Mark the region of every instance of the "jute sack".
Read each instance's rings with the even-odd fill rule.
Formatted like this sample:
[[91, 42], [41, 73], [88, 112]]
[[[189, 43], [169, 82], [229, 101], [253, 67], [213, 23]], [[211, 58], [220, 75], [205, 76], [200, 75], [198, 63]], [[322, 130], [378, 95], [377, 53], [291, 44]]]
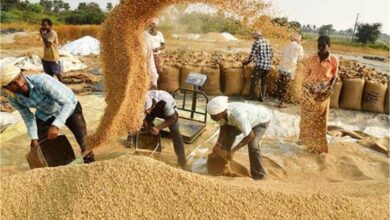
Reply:
[[243, 68], [239, 67], [240, 68], [229, 68], [224, 70], [223, 72], [223, 76], [224, 80], [223, 79], [224, 85], [224, 94], [228, 96], [235, 95], [240, 95], [244, 84], [244, 73]]
[[202, 92], [203, 91], [208, 95], [221, 95], [222, 93], [220, 87], [220, 71], [219, 66], [214, 67], [208, 66], [203, 66], [201, 70], [201, 73], [205, 75], [207, 75], [207, 79], [205, 83], [202, 88]]
[[171, 93], [179, 89], [180, 85], [180, 66], [176, 65], [164, 65], [163, 70], [163, 72], [159, 75], [158, 88], [161, 90], [167, 91], [167, 92]]
[[354, 78], [350, 79], [346, 79], [343, 81], [343, 85], [339, 104], [340, 108], [346, 109], [357, 110], [361, 110], [361, 102], [363, 94], [364, 84], [365, 80], [363, 79]]
[[382, 113], [384, 112], [384, 108], [385, 96], [387, 87], [387, 83], [385, 84], [381, 82], [377, 81], [366, 81], [364, 87], [362, 102], [362, 110], [365, 111], [373, 112]]
[[339, 108], [339, 104], [340, 96], [343, 84], [343, 82], [341, 81], [337, 81], [334, 85], [332, 93], [330, 99], [330, 107], [333, 108], [337, 109]]
[[191, 72], [200, 73], [201, 73], [202, 66], [188, 65], [183, 65], [181, 69], [181, 80], [180, 87], [183, 88], [187, 89], [191, 89], [193, 88], [191, 84], [188, 84], [185, 82], [187, 77]]
[[268, 74], [267, 84], [266, 88], [267, 96], [274, 96], [279, 97], [278, 87], [277, 83], [279, 78], [279, 71], [273, 66], [270, 70]]
[[302, 93], [304, 75], [304, 71], [306, 71], [306, 69], [301, 61], [297, 66], [295, 73], [294, 79], [291, 81], [290, 82], [287, 91], [287, 96], [286, 101], [290, 103], [297, 104], [299, 103]]
[[390, 102], [389, 98], [390, 99], [389, 95], [390, 89], [390, 81], [387, 82], [387, 87], [386, 92], [384, 106], [384, 113], [389, 114], [389, 108]]
[[243, 67], [244, 73], [244, 78], [245, 80], [243, 88], [241, 92], [241, 95], [244, 96], [248, 96], [250, 95], [251, 81], [252, 74], [254, 70], [254, 65], [248, 65]]

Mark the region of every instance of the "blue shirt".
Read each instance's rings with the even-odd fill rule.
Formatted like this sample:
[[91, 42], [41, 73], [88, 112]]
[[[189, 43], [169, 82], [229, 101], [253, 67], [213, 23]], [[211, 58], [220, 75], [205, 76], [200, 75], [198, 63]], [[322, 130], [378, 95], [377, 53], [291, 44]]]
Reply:
[[[14, 108], [19, 111], [26, 125], [30, 139], [38, 139], [38, 132], [35, 117], [46, 122], [49, 118], [56, 117], [52, 124], [53, 125], [59, 128], [63, 126], [70, 115], [73, 113], [78, 102], [76, 97], [70, 89], [60, 82], [47, 74], [37, 74], [35, 75], [29, 75], [25, 77], [29, 87], [29, 97], [25, 97], [24, 95], [16, 93], [15, 96], [9, 96], [9, 101]], [[35, 115], [31, 112], [30, 108], [35, 108], [36, 110]]]

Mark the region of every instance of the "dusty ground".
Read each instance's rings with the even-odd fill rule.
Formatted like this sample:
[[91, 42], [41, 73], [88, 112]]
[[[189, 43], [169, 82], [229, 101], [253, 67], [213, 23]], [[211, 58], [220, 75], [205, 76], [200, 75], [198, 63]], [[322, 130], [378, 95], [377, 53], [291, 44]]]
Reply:
[[[351, 199], [359, 202], [351, 202], [353, 209], [371, 204], [377, 205], [377, 209], [371, 206], [368, 213], [352, 215], [357, 218], [374, 219], [388, 219], [389, 187], [389, 161], [386, 156], [351, 141], [342, 139], [331, 141], [329, 154], [317, 156], [309, 154], [300, 146], [296, 144], [296, 136], [266, 137], [262, 143], [264, 162], [268, 174], [265, 180], [256, 182], [249, 178], [214, 177], [205, 173], [204, 160], [215, 142], [217, 125], [209, 121], [206, 130], [196, 142], [190, 145], [186, 145], [186, 152], [192, 171], [207, 176], [206, 184], [212, 184], [215, 179], [226, 187], [231, 189], [243, 190], [239, 187], [250, 187], [265, 193], [275, 193], [279, 197], [292, 194], [296, 195], [304, 194], [311, 198], [323, 195], [347, 201]], [[24, 156], [28, 150], [29, 142], [23, 122], [22, 121], [10, 127], [0, 135], [0, 172], [1, 180], [9, 183], [15, 179], [32, 178], [33, 175], [45, 175], [43, 170], [34, 173], [30, 171]], [[338, 110], [331, 110], [330, 120], [337, 118], [343, 123], [357, 127], [365, 121], [369, 121], [380, 130], [389, 129], [389, 121], [388, 116], [369, 113], [357, 113], [352, 111]], [[134, 148], [127, 148], [126, 135], [122, 136], [113, 138], [111, 142], [96, 150], [96, 157], [98, 161], [108, 160], [104, 164], [124, 165], [124, 159], [111, 160], [120, 156], [134, 155]], [[210, 43], [178, 41], [168, 41], [168, 50], [181, 48], [196, 50], [218, 50], [224, 52], [247, 52], [251, 42], [247, 41], [240, 43]], [[78, 96], [79, 100], [83, 105], [89, 133], [94, 132], [104, 111], [105, 105], [103, 93], [94, 93], [86, 96]], [[177, 167], [176, 160], [171, 141], [163, 138], [163, 152], [152, 157], [174, 167]], [[27, 52], [41, 53], [41, 48], [37, 46], [24, 48], [1, 48], [1, 57], [22, 55]], [[61, 131], [68, 136], [78, 157], [74, 164], [80, 163], [79, 149], [73, 137], [66, 128]], [[287, 109], [281, 111], [295, 117], [299, 116], [299, 106], [290, 104]], [[89, 66], [89, 70], [99, 68], [98, 57], [82, 59]], [[245, 147], [236, 156], [237, 161], [248, 167], [248, 161]], [[70, 169], [78, 169], [77, 173], [87, 172], [88, 166], [69, 165]], [[271, 109], [275, 109], [276, 101], [272, 100], [266, 105]], [[334, 218], [347, 218], [347, 215], [340, 215], [334, 214]], [[174, 173], [182, 171], [168, 168], [169, 172]], [[60, 173], [64, 173], [67, 168], [61, 168]], [[173, 174], [179, 176], [178, 179], [184, 178], [179, 174]], [[95, 165], [95, 169], [104, 165]], [[132, 169], [125, 172], [135, 172]], [[299, 203], [298, 207], [306, 204]], [[361, 57], [362, 55], [348, 55]], [[162, 166], [152, 163], [156, 167]], [[49, 172], [56, 172], [52, 168]], [[244, 191], [251, 194], [253, 191]], [[348, 207], [344, 204], [342, 209]], [[280, 49], [280, 44], [275, 46]], [[239, 97], [235, 100], [242, 101]], [[13, 113], [18, 116], [17, 112]]]

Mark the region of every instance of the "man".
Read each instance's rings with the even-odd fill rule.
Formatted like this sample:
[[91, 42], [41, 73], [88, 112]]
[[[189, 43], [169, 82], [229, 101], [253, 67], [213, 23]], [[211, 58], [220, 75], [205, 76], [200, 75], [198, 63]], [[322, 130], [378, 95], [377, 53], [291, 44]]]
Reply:
[[147, 71], [150, 76], [150, 89], [155, 90], [157, 89], [158, 85], [158, 80], [159, 76], [157, 71], [154, 59], [153, 51], [150, 39], [148, 38], [147, 33], [145, 33], [144, 40], [144, 52], [146, 56], [146, 67]]
[[[25, 75], [21, 73], [20, 69], [13, 65], [1, 66], [1, 87], [6, 90], [9, 95], [8, 99], [10, 103], [21, 115], [26, 125], [31, 142], [31, 148], [37, 147], [40, 141], [46, 139], [53, 140], [58, 136], [59, 130], [64, 124], [71, 130], [80, 146], [82, 154], [86, 148], [84, 140], [87, 134], [86, 125], [81, 106], [73, 92], [63, 84], [51, 77], [45, 74]], [[91, 152], [84, 156], [84, 163], [89, 163], [94, 161], [94, 154]], [[35, 116], [30, 110], [31, 107], [36, 109]]]
[[163, 34], [159, 31], [158, 32], [157, 27], [159, 23], [159, 19], [157, 18], [152, 18], [148, 21], [149, 27], [148, 25], [148, 29], [145, 34], [151, 45], [153, 51], [154, 59], [157, 71], [160, 75], [163, 71], [163, 59], [161, 55], [161, 51], [165, 48], [165, 42]]
[[250, 99], [255, 101], [255, 90], [256, 86], [261, 78], [261, 90], [259, 100], [260, 102], [264, 102], [266, 97], [266, 88], [268, 75], [272, 64], [273, 50], [271, 46], [269, 41], [263, 38], [261, 31], [253, 32], [253, 37], [255, 41], [252, 46], [252, 48], [249, 56], [244, 62], [243, 60], [243, 65], [246, 65], [255, 60], [255, 67], [254, 71], [252, 75], [251, 90]]
[[326, 137], [327, 133], [327, 126], [330, 101], [330, 96], [337, 78], [338, 68], [339, 63], [337, 58], [328, 51], [331, 44], [329, 36], [320, 36], [318, 39], [318, 53], [311, 56], [304, 60], [304, 64], [307, 69], [301, 101], [301, 117], [299, 138], [300, 142], [307, 146], [309, 151], [315, 153], [328, 153], [328, 145]]
[[[160, 131], [165, 128], [168, 127], [170, 131], [173, 142], [175, 152], [178, 159], [179, 165], [184, 169], [186, 165], [186, 160], [183, 139], [179, 129], [178, 116], [178, 112], [176, 111], [176, 107], [174, 98], [167, 92], [159, 90], [151, 90], [147, 92], [145, 104], [145, 122], [144, 128], [149, 130], [150, 134], [155, 135], [159, 135]], [[163, 123], [157, 126], [154, 126], [153, 122], [156, 117], [159, 118], [164, 119]]]
[[[261, 160], [260, 143], [261, 138], [264, 134], [271, 120], [271, 113], [267, 108], [260, 106], [256, 106], [244, 103], [228, 103], [228, 97], [223, 96], [219, 96], [210, 101], [207, 106], [207, 110], [211, 117], [211, 119], [217, 122], [221, 125], [218, 140], [213, 150], [215, 152], [219, 147], [229, 152], [229, 159], [233, 158], [235, 152], [248, 144], [248, 148], [250, 165], [250, 171], [253, 179], [258, 180], [262, 179], [264, 177], [265, 173]], [[232, 145], [234, 144], [236, 138], [239, 134], [243, 134], [244, 138], [232, 149]]]
[[44, 53], [42, 59], [43, 68], [45, 72], [46, 73], [52, 76], [56, 76], [57, 77], [59, 81], [63, 82], [63, 79], [61, 73], [61, 68], [59, 62], [58, 39], [57, 33], [52, 29], [52, 21], [47, 18], [42, 20], [42, 25], [40, 29], [40, 33], [42, 40], [44, 44]]
[[304, 52], [303, 48], [300, 44], [301, 40], [301, 35], [297, 34], [293, 34], [291, 38], [291, 43], [284, 47], [282, 51], [282, 58], [279, 67], [279, 72], [280, 76], [278, 80], [278, 88], [280, 99], [280, 103], [278, 107], [280, 108], [284, 108], [286, 107], [284, 103], [286, 98], [286, 94], [287, 88], [291, 80], [293, 80], [295, 75], [296, 66], [298, 61], [302, 61], [304, 56]]

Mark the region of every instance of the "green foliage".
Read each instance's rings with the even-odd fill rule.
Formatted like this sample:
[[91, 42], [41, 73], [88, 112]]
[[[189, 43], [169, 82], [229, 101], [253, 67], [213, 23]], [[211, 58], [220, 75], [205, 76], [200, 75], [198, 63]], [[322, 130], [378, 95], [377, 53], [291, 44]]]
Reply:
[[318, 32], [320, 36], [327, 35], [329, 36], [330, 35], [334, 32], [335, 32], [335, 29], [333, 29], [333, 25], [331, 24], [327, 24], [329, 25], [322, 25], [318, 30]]
[[289, 22], [288, 23], [289, 27], [297, 32], [300, 32], [302, 29], [301, 24], [299, 22], [295, 21], [291, 21]]
[[288, 24], [288, 18], [286, 17], [277, 17], [272, 19], [272, 23], [277, 24], [281, 26], [287, 26]]
[[30, 4], [28, 10], [29, 11], [31, 11], [37, 13], [41, 13], [45, 10], [44, 9], [41, 4], [35, 3], [37, 4]]
[[80, 3], [78, 9], [70, 11], [70, 5], [64, 0], [42, 0], [38, 3], [30, 3], [29, 1], [13, 0], [1, 0], [1, 22], [12, 22], [21, 21], [31, 23], [40, 23], [43, 18], [50, 17], [55, 23], [78, 24], [76, 25], [87, 24], [100, 24], [104, 21], [106, 17], [106, 13], [102, 11], [97, 3]]
[[3, 11], [0, 13], [1, 17], [1, 23], [9, 23], [20, 20], [20, 15], [17, 14], [10, 11]]
[[378, 23], [368, 24], [369, 23], [365, 23], [363, 24], [359, 24], [357, 28], [357, 32], [356, 35], [357, 41], [364, 44], [365, 45], [368, 43], [375, 43], [375, 42], [379, 37], [381, 33], [380, 28], [381, 30], [382, 24]]

